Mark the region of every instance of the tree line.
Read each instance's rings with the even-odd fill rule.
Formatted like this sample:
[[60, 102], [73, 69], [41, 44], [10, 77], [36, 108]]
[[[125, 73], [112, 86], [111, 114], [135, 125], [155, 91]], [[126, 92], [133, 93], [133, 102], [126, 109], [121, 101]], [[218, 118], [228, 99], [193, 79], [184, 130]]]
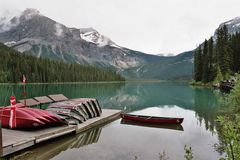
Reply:
[[214, 80], [219, 81], [224, 79], [228, 79], [231, 75], [240, 71], [240, 32], [237, 32], [233, 34], [232, 35], [228, 33], [228, 30], [226, 25], [224, 25], [224, 26], [217, 29], [216, 33], [216, 37], [212, 37], [208, 40], [205, 40], [203, 44], [199, 45], [195, 51], [194, 58], [194, 80], [198, 82], [201, 82], [206, 83], [214, 81]]
[[42, 58], [38, 58], [33, 56], [18, 52], [0, 43], [0, 83], [16, 83], [21, 82], [22, 76], [25, 75], [27, 79], [27, 82], [37, 82], [41, 83], [58, 82], [78, 82], [83, 81], [81, 82], [94, 81], [122, 81], [126, 80], [121, 76], [113, 71], [100, 69], [90, 66], [73, 63], [66, 63], [62, 61], [58, 61]]

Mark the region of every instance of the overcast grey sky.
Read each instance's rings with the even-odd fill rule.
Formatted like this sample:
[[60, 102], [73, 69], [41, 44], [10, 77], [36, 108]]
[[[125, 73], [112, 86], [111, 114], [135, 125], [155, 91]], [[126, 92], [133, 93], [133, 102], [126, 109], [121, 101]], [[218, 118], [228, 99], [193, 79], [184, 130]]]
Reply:
[[240, 16], [240, 0], [0, 0], [0, 15], [23, 11], [26, 8], [34, 8], [38, 10], [44, 15], [61, 23], [69, 27], [75, 27], [79, 28], [86, 27], [92, 27], [99, 31], [102, 34], [110, 38], [119, 45], [151, 54], [168, 53], [177, 54], [181, 52], [193, 49], [206, 38], [209, 38], [220, 23], [231, 19]]

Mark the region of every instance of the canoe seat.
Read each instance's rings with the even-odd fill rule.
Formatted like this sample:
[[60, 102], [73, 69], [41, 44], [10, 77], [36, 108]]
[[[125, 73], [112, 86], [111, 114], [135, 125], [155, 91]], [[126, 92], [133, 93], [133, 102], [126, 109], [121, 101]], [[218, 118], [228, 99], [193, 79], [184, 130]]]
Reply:
[[45, 104], [54, 102], [53, 101], [53, 100], [46, 96], [42, 96], [38, 97], [34, 97], [34, 99], [38, 101], [40, 104]]
[[25, 104], [25, 102], [26, 100], [26, 106], [30, 106], [28, 107], [33, 106], [35, 106], [40, 104], [41, 103], [31, 98], [25, 100], [23, 100], [25, 99], [19, 100], [20, 103]]
[[52, 99], [54, 102], [58, 102], [68, 100], [68, 98], [62, 94], [56, 94], [54, 95], [48, 95], [48, 97]]

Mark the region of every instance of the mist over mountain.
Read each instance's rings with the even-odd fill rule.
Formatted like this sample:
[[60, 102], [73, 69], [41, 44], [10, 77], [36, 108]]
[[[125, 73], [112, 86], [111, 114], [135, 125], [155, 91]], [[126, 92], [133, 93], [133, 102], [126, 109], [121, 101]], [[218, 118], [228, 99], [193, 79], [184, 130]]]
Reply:
[[1, 42], [21, 52], [26, 52], [35, 56], [61, 60], [67, 62], [91, 65], [114, 70], [126, 77], [130, 79], [188, 79], [192, 77], [193, 59], [193, 52], [188, 52], [174, 56], [168, 56], [164, 57], [160, 56], [147, 54], [129, 49], [118, 45], [106, 36], [102, 35], [96, 30], [93, 28], [70, 28], [43, 15], [38, 10], [32, 9], [27, 9], [18, 16], [13, 17], [8, 20], [4, 17], [0, 18], [0, 42]]

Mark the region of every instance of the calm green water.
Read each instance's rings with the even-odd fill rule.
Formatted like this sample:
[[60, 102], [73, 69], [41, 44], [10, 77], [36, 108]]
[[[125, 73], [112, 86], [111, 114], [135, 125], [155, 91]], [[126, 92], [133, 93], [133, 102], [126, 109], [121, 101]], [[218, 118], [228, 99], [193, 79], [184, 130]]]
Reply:
[[[133, 160], [134, 156], [138, 156], [138, 160], [159, 160], [159, 153], [164, 151], [169, 159], [174, 160], [179, 160], [184, 159], [184, 144], [193, 147], [194, 159], [201, 160], [214, 160], [220, 157], [219, 153], [214, 150], [214, 144], [218, 142], [218, 135], [216, 131], [216, 126], [214, 119], [219, 109], [216, 97], [213, 91], [209, 89], [198, 88], [194, 88], [184, 83], [98, 83], [80, 84], [28, 85], [27, 88], [28, 97], [38, 96], [61, 93], [70, 98], [85, 97], [94, 97], [98, 99], [102, 108], [121, 109], [125, 108], [127, 111], [140, 114], [164, 116], [175, 116], [184, 117], [184, 121], [181, 126], [158, 126], [157, 128], [152, 126], [141, 126], [134, 124], [126, 124], [119, 119], [111, 123], [99, 127], [79, 135], [63, 137], [54, 140], [48, 143], [18, 154], [18, 159], [24, 154], [21, 159], [29, 159], [42, 160], [51, 159], [60, 160], [64, 159], [85, 160]], [[14, 93], [19, 100], [22, 90], [21, 86], [15, 86], [11, 87], [4, 85], [0, 86], [0, 105], [6, 105], [9, 101], [4, 98]]]

